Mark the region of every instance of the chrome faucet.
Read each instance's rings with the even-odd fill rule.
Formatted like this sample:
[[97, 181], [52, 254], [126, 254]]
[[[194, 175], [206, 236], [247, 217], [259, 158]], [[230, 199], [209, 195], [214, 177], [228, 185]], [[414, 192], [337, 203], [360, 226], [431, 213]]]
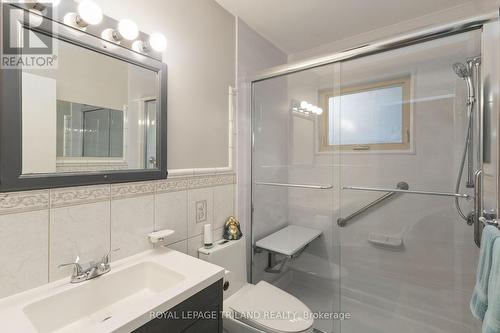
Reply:
[[110, 257], [111, 253], [120, 250], [116, 249], [110, 251], [97, 262], [91, 261], [84, 269], [79, 263], [79, 256], [77, 256], [75, 262], [63, 264], [59, 265], [58, 268], [70, 266], [74, 267], [73, 273], [70, 279], [71, 283], [77, 283], [89, 280], [97, 277], [107, 273], [111, 270], [110, 262]]

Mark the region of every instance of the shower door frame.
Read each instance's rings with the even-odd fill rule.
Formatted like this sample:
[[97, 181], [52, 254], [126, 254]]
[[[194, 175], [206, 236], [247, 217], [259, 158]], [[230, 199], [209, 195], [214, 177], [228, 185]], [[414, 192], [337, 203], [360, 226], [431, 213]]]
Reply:
[[487, 23], [498, 21], [500, 16], [499, 10], [486, 14], [426, 29], [371, 43], [366, 44], [346, 50], [319, 57], [309, 59], [275, 67], [257, 73], [248, 80], [252, 86], [252, 99], [253, 97], [253, 85], [257, 82], [302, 71], [313, 68], [366, 56], [404, 47], [469, 31], [480, 29]]
[[[250, 94], [251, 100], [250, 107], [251, 111], [250, 128], [251, 137], [250, 162], [250, 218], [250, 229], [251, 255], [249, 269], [250, 276], [253, 280], [254, 246], [255, 242], [254, 235], [254, 208], [253, 204], [254, 178], [253, 171], [255, 123], [255, 109], [254, 105], [255, 97], [255, 83], [295, 73], [314, 68], [341, 62], [417, 44], [450, 36], [475, 30], [482, 30], [482, 52], [490, 51], [494, 45], [498, 44], [500, 33], [499, 10], [490, 13], [430, 28], [367, 44], [347, 50], [271, 68], [260, 72], [246, 80], [252, 85]], [[482, 64], [481, 73], [487, 73], [496, 82], [490, 83], [498, 91], [488, 93], [493, 95], [490, 108], [498, 114], [499, 107], [498, 92], [500, 81], [499, 58], [491, 62]], [[498, 151], [500, 138], [497, 137], [497, 141], [493, 143], [497, 159], [491, 163], [493, 167], [489, 166], [490, 172], [494, 177], [488, 181], [495, 190], [487, 193], [493, 197], [489, 201], [491, 207], [497, 214], [499, 210], [498, 193], [499, 186], [498, 181], [498, 158], [500, 154]], [[485, 75], [483, 75], [480, 82], [481, 96], [484, 96], [484, 81]], [[480, 112], [481, 116], [480, 120], [481, 124], [484, 110], [484, 103], [481, 98]], [[483, 151], [482, 132], [478, 150]], [[500, 124], [494, 123], [495, 129], [500, 128]], [[483, 169], [482, 161], [477, 169]], [[483, 29], [487, 24], [490, 29]], [[495, 55], [500, 54], [497, 49]], [[497, 123], [500, 116], [496, 116]]]

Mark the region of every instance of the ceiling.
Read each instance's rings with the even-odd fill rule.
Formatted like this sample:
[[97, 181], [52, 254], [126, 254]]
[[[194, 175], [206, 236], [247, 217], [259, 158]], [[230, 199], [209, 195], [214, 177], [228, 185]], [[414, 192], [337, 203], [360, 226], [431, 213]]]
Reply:
[[222, 6], [244, 21], [260, 34], [273, 43], [287, 54], [291, 54], [310, 49], [335, 41], [383, 27], [412, 19], [471, 2], [472, 0], [215, 0]]

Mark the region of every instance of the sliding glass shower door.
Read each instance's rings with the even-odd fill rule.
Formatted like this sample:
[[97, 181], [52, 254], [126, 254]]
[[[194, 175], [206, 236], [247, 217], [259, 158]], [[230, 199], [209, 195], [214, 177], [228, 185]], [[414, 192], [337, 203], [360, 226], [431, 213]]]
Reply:
[[[341, 265], [344, 272], [341, 281], [341, 311], [352, 313], [352, 319], [342, 322], [342, 333], [395, 333], [480, 332], [479, 326], [470, 313], [468, 305], [473, 287], [478, 250], [473, 242], [473, 229], [457, 214], [453, 197], [415, 194], [397, 194], [386, 196], [387, 192], [375, 192], [368, 189], [403, 189], [454, 193], [457, 175], [464, 148], [468, 119], [466, 82], [455, 74], [452, 66], [481, 55], [480, 31], [461, 34], [341, 63], [341, 83], [340, 94], [329, 97], [330, 106], [326, 116], [328, 123], [326, 149], [340, 151], [340, 216], [344, 218], [382, 197], [386, 198], [363, 213], [348, 220], [341, 220], [343, 227], [339, 227], [341, 250]], [[471, 211], [471, 201], [458, 199], [465, 214]], [[465, 187], [467, 169], [459, 193], [473, 194], [472, 189]]]
[[[473, 319], [468, 306], [473, 287], [478, 250], [473, 241], [473, 228], [462, 219], [456, 209], [453, 197], [426, 194], [392, 193], [391, 189], [429, 192], [454, 193], [468, 126], [467, 91], [466, 81], [455, 73], [452, 66], [481, 55], [481, 31], [475, 30], [380, 53], [343, 61], [253, 83], [252, 224], [252, 282], [266, 280], [300, 299], [316, 316], [314, 328], [321, 332], [362, 333], [472, 333], [480, 331], [480, 324]], [[270, 252], [256, 246], [258, 241], [291, 225], [320, 230], [322, 236], [309, 242], [292, 256]], [[460, 197], [460, 208], [467, 214], [472, 208], [472, 202]], [[465, 186], [466, 170], [459, 193], [472, 194], [472, 189]], [[475, 131], [471, 137], [478, 139]]]
[[[309, 231], [321, 231], [321, 236], [307, 244], [305, 250], [294, 253], [293, 258], [289, 258], [284, 254], [271, 254], [267, 251], [258, 249], [253, 252], [252, 269], [252, 279], [254, 283], [264, 280], [272, 283], [298, 298], [316, 313], [329, 313], [338, 312], [340, 308], [339, 301], [340, 272], [338, 244], [338, 233], [334, 233], [336, 189], [332, 186], [336, 182], [334, 169], [338, 154], [318, 154], [317, 122], [319, 110], [318, 91], [333, 92], [339, 64], [332, 64], [327, 66], [255, 83], [253, 89], [253, 131], [254, 143], [252, 161], [252, 203], [253, 207], [252, 240], [253, 244], [270, 235], [275, 235], [289, 225], [302, 227], [295, 235], [289, 236], [297, 239]], [[334, 323], [330, 318], [316, 320], [315, 327], [326, 332], [332, 332]], [[274, 256], [275, 262], [270, 262], [270, 255]], [[287, 260], [281, 269], [279, 263]], [[300, 240], [298, 247], [303, 244]]]

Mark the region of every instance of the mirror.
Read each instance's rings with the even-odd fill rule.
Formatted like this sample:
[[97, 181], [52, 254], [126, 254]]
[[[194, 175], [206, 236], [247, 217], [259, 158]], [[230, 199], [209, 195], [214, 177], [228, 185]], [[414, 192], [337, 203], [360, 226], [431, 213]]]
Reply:
[[124, 116], [124, 111], [77, 103], [57, 100], [57, 127], [56, 131], [57, 135], [57, 161], [66, 158], [84, 157], [89, 158], [103, 157], [110, 158], [123, 158]]
[[61, 173], [84, 173], [100, 171], [158, 169], [157, 155], [158, 145], [158, 102], [159, 80], [157, 72], [103, 53], [58, 39], [52, 38], [57, 48], [58, 64], [56, 68], [44, 69], [22, 68], [22, 175]]
[[[7, 24], [9, 20], [4, 20], [4, 27], [9, 27], [9, 67], [0, 72], [0, 192], [5, 192], [77, 186], [154, 180], [167, 178], [167, 65], [162, 62], [162, 53], [147, 48], [141, 49], [133, 48], [133, 41], [123, 40], [118, 42], [102, 39], [102, 29], [118, 25], [117, 21], [105, 15], [101, 25], [91, 25], [81, 29], [62, 23], [59, 19], [66, 13], [77, 11], [77, 3], [69, 1], [42, 13], [44, 17], [33, 20], [33, 16], [24, 6], [14, 3], [2, 3], [3, 12], [17, 14], [4, 16], [18, 21]], [[140, 31], [136, 41], [148, 41], [150, 36]]]

